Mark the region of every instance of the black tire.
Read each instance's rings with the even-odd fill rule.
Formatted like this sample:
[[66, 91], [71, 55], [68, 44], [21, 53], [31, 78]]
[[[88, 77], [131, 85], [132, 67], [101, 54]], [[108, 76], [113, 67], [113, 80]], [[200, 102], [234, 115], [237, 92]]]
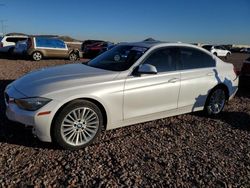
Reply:
[[228, 59], [230, 55], [230, 53], [227, 53], [225, 58]]
[[14, 56], [14, 47], [13, 47], [9, 49], [7, 54], [8, 54], [9, 59], [10, 58], [13, 58]]
[[[102, 130], [103, 126], [103, 116], [101, 111], [98, 107], [98, 106], [91, 102], [86, 100], [76, 100], [71, 102], [64, 107], [63, 108], [55, 118], [54, 122], [52, 126], [51, 131], [52, 141], [64, 149], [71, 150], [75, 150], [83, 148], [87, 146], [93, 142], [98, 136]], [[72, 131], [72, 130], [68, 132], [63, 132], [63, 125], [62, 125], [73, 112], [71, 111], [78, 110], [80, 109], [78, 108], [84, 108], [92, 110], [98, 117], [98, 126], [95, 131], [96, 131], [89, 140], [82, 144], [78, 145], [72, 145], [70, 139], [67, 141], [64, 141], [67, 140], [67, 139], [65, 135]], [[82, 132], [81, 133], [77, 132], [80, 131], [75, 129], [78, 129], [77, 124], [76, 126], [74, 122], [73, 128], [69, 129], [74, 129], [73, 132], [75, 133], [70, 133], [69, 136], [70, 137], [74, 140], [75, 136], [71, 137], [72, 134], [78, 134], [85, 135], [84, 130], [80, 130]], [[85, 141], [87, 137], [84, 137], [81, 136], [81, 138], [84, 138]], [[80, 129], [85, 129], [86, 132], [86, 126], [85, 128], [81, 127]], [[83, 115], [78, 115], [83, 118]], [[87, 120], [83, 120], [85, 121], [87, 122]], [[85, 123], [87, 127], [87, 123]], [[76, 139], [78, 139], [78, 135]]]
[[32, 58], [34, 61], [38, 61], [42, 60], [43, 56], [43, 54], [41, 52], [37, 51], [35, 51], [34, 53], [33, 51]]
[[[225, 104], [227, 100], [227, 96], [225, 88], [224, 88], [220, 86], [216, 87], [209, 93], [209, 94], [206, 101], [204, 109], [205, 114], [209, 116], [215, 116], [219, 114], [223, 111]], [[220, 100], [216, 103], [214, 105], [212, 100], [214, 100], [213, 98], [216, 92], [222, 92], [221, 95], [222, 95], [221, 98], [221, 102], [219, 102]], [[214, 108], [218, 108], [217, 110]]]
[[216, 55], [214, 56], [217, 56], [217, 53], [216, 52], [212, 54]]
[[78, 55], [76, 53], [72, 52], [71, 54], [70, 52], [69, 59], [71, 61], [76, 61], [78, 59]]

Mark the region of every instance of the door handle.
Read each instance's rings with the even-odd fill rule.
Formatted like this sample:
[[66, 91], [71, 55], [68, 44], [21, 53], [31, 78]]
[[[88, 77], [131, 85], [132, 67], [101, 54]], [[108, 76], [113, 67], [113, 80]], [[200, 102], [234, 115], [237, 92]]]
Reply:
[[180, 80], [177, 78], [173, 78], [167, 81], [170, 83], [174, 83]]
[[211, 72], [207, 73], [207, 76], [214, 76], [216, 74], [214, 72]]

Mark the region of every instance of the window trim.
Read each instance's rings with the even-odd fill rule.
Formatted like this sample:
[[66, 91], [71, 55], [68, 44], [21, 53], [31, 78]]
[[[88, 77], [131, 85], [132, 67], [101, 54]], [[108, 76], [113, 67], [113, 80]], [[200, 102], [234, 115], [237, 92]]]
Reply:
[[179, 71], [180, 61], [180, 55], [179, 57], [180, 53], [179, 55], [180, 52], [178, 47], [180, 46], [163, 46], [165, 47], [161, 47], [154, 49], [148, 53], [140, 63], [138, 66], [136, 66], [132, 72], [132, 76], [133, 74], [136, 71], [140, 65], [144, 64], [145, 61], [154, 53], [159, 50], [170, 48], [175, 48], [177, 50], [177, 54], [178, 58], [176, 61], [176, 63], [175, 70], [171, 71], [158, 72], [157, 70], [157, 74], [163, 74], [170, 73], [174, 72]]
[[[216, 66], [216, 59], [210, 54], [205, 51], [204, 51], [200, 49], [187, 46], [179, 46], [179, 69], [177, 70], [182, 71], [195, 70], [204, 69], [211, 68], [215, 68]], [[181, 60], [181, 50], [182, 48], [186, 48], [199, 51], [200, 52], [210, 57], [211, 57], [211, 58], [214, 62], [214, 66], [204, 67], [197, 68], [193, 68], [183, 69], [183, 62]]]
[[65, 48], [61, 48], [47, 47], [43, 47], [37, 46], [37, 45], [36, 41], [38, 37], [34, 37], [33, 40], [34, 45], [34, 49], [38, 49], [53, 50], [58, 50], [67, 51], [68, 49], [68, 48], [67, 44], [63, 41], [65, 44]]

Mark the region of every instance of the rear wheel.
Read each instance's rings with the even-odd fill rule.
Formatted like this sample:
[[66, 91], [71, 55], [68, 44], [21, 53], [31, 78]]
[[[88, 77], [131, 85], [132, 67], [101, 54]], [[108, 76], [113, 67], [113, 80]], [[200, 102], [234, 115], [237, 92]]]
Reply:
[[38, 52], [34, 52], [32, 55], [33, 60], [38, 61], [40, 61], [41, 60], [43, 56], [42, 57], [42, 53], [37, 51]]
[[69, 60], [72, 61], [76, 61], [78, 57], [79, 56], [75, 53], [71, 53], [69, 56]]
[[216, 87], [218, 88], [213, 89], [209, 95], [206, 102], [205, 109], [204, 109], [207, 115], [216, 115], [220, 113], [223, 109], [225, 105], [226, 101], [226, 94], [225, 90], [221, 87]]
[[217, 53], [216, 52], [212, 54], [216, 55], [214, 56], [217, 56]]
[[65, 106], [56, 118], [54, 125], [51, 132], [53, 140], [60, 146], [65, 149], [73, 150], [78, 149], [85, 147], [94, 141], [96, 137], [100, 134], [103, 124], [103, 118], [102, 114], [100, 110], [94, 103], [84, 100], [77, 100], [72, 102]]

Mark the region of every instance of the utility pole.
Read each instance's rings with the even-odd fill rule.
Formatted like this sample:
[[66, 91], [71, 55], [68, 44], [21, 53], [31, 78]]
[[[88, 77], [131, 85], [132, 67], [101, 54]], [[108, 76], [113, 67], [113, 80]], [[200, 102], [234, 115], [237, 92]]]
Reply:
[[[4, 35], [4, 22], [8, 21], [7, 20], [1, 19], [0, 22], [1, 23], [2, 35]], [[5, 4], [1, 3], [0, 2], [0, 7], [3, 6], [5, 6]]]
[[0, 20], [2, 32], [3, 36], [4, 34], [4, 29], [5, 25], [3, 24], [8, 20], [2, 20], [4, 19]]

